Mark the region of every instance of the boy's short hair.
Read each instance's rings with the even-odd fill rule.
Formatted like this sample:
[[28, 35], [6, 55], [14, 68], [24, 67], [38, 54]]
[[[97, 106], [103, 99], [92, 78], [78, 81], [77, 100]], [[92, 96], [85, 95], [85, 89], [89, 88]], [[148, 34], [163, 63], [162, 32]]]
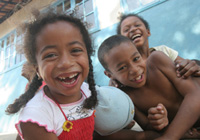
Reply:
[[132, 44], [132, 41], [128, 38], [124, 36], [120, 35], [114, 35], [110, 37], [103, 41], [103, 42], [100, 46], [98, 52], [98, 58], [103, 67], [108, 71], [109, 71], [107, 64], [104, 59], [104, 56], [113, 48], [119, 45], [123, 42], [131, 42]]

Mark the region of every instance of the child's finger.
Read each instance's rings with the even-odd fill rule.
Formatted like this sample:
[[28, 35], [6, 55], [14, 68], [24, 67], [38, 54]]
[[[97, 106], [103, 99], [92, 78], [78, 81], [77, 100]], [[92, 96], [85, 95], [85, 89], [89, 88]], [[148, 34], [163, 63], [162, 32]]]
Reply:
[[156, 107], [152, 107], [148, 110], [148, 114], [157, 114], [158, 112], [157, 108]]
[[194, 76], [198, 76], [199, 78], [200, 74], [200, 68], [199, 71], [195, 72]]
[[112, 79], [110, 79], [109, 84], [109, 86], [113, 86], [118, 88], [118, 82], [117, 84], [116, 80]]
[[168, 122], [163, 120], [150, 120], [150, 124], [152, 125], [154, 129], [159, 130], [161, 130], [168, 125]]
[[161, 114], [149, 114], [148, 117], [149, 120], [159, 120], [163, 118], [163, 115]]
[[163, 104], [159, 103], [156, 108], [159, 112], [163, 114], [165, 112], [165, 108]]

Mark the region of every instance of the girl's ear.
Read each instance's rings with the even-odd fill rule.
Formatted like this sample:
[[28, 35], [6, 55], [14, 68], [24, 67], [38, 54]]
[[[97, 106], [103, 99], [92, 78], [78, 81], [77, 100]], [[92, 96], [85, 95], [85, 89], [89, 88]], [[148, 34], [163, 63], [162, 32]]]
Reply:
[[112, 78], [112, 74], [109, 72], [105, 70], [104, 73], [104, 74], [110, 78]]
[[36, 73], [38, 77], [38, 80], [42, 79], [40, 74], [39, 71], [38, 67], [36, 65], [35, 67]]

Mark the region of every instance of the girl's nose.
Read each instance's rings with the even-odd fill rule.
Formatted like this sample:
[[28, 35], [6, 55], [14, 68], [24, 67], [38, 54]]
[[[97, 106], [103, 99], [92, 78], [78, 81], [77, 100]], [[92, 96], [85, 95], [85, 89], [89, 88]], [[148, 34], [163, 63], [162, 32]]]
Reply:
[[73, 67], [74, 62], [72, 57], [69, 55], [65, 54], [61, 56], [58, 63], [57, 67], [62, 69], [66, 69], [71, 67], [72, 65]]

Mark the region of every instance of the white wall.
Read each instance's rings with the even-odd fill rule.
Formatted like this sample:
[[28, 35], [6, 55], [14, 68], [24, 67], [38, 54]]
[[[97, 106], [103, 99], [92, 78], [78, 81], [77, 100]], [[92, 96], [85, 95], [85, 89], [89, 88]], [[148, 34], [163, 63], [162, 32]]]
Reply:
[[120, 0], [96, 0], [96, 3], [98, 11], [98, 16], [100, 24], [100, 29], [103, 29], [112, 25], [118, 22], [119, 21], [118, 18], [119, 17], [121, 12], [120, 5]]

